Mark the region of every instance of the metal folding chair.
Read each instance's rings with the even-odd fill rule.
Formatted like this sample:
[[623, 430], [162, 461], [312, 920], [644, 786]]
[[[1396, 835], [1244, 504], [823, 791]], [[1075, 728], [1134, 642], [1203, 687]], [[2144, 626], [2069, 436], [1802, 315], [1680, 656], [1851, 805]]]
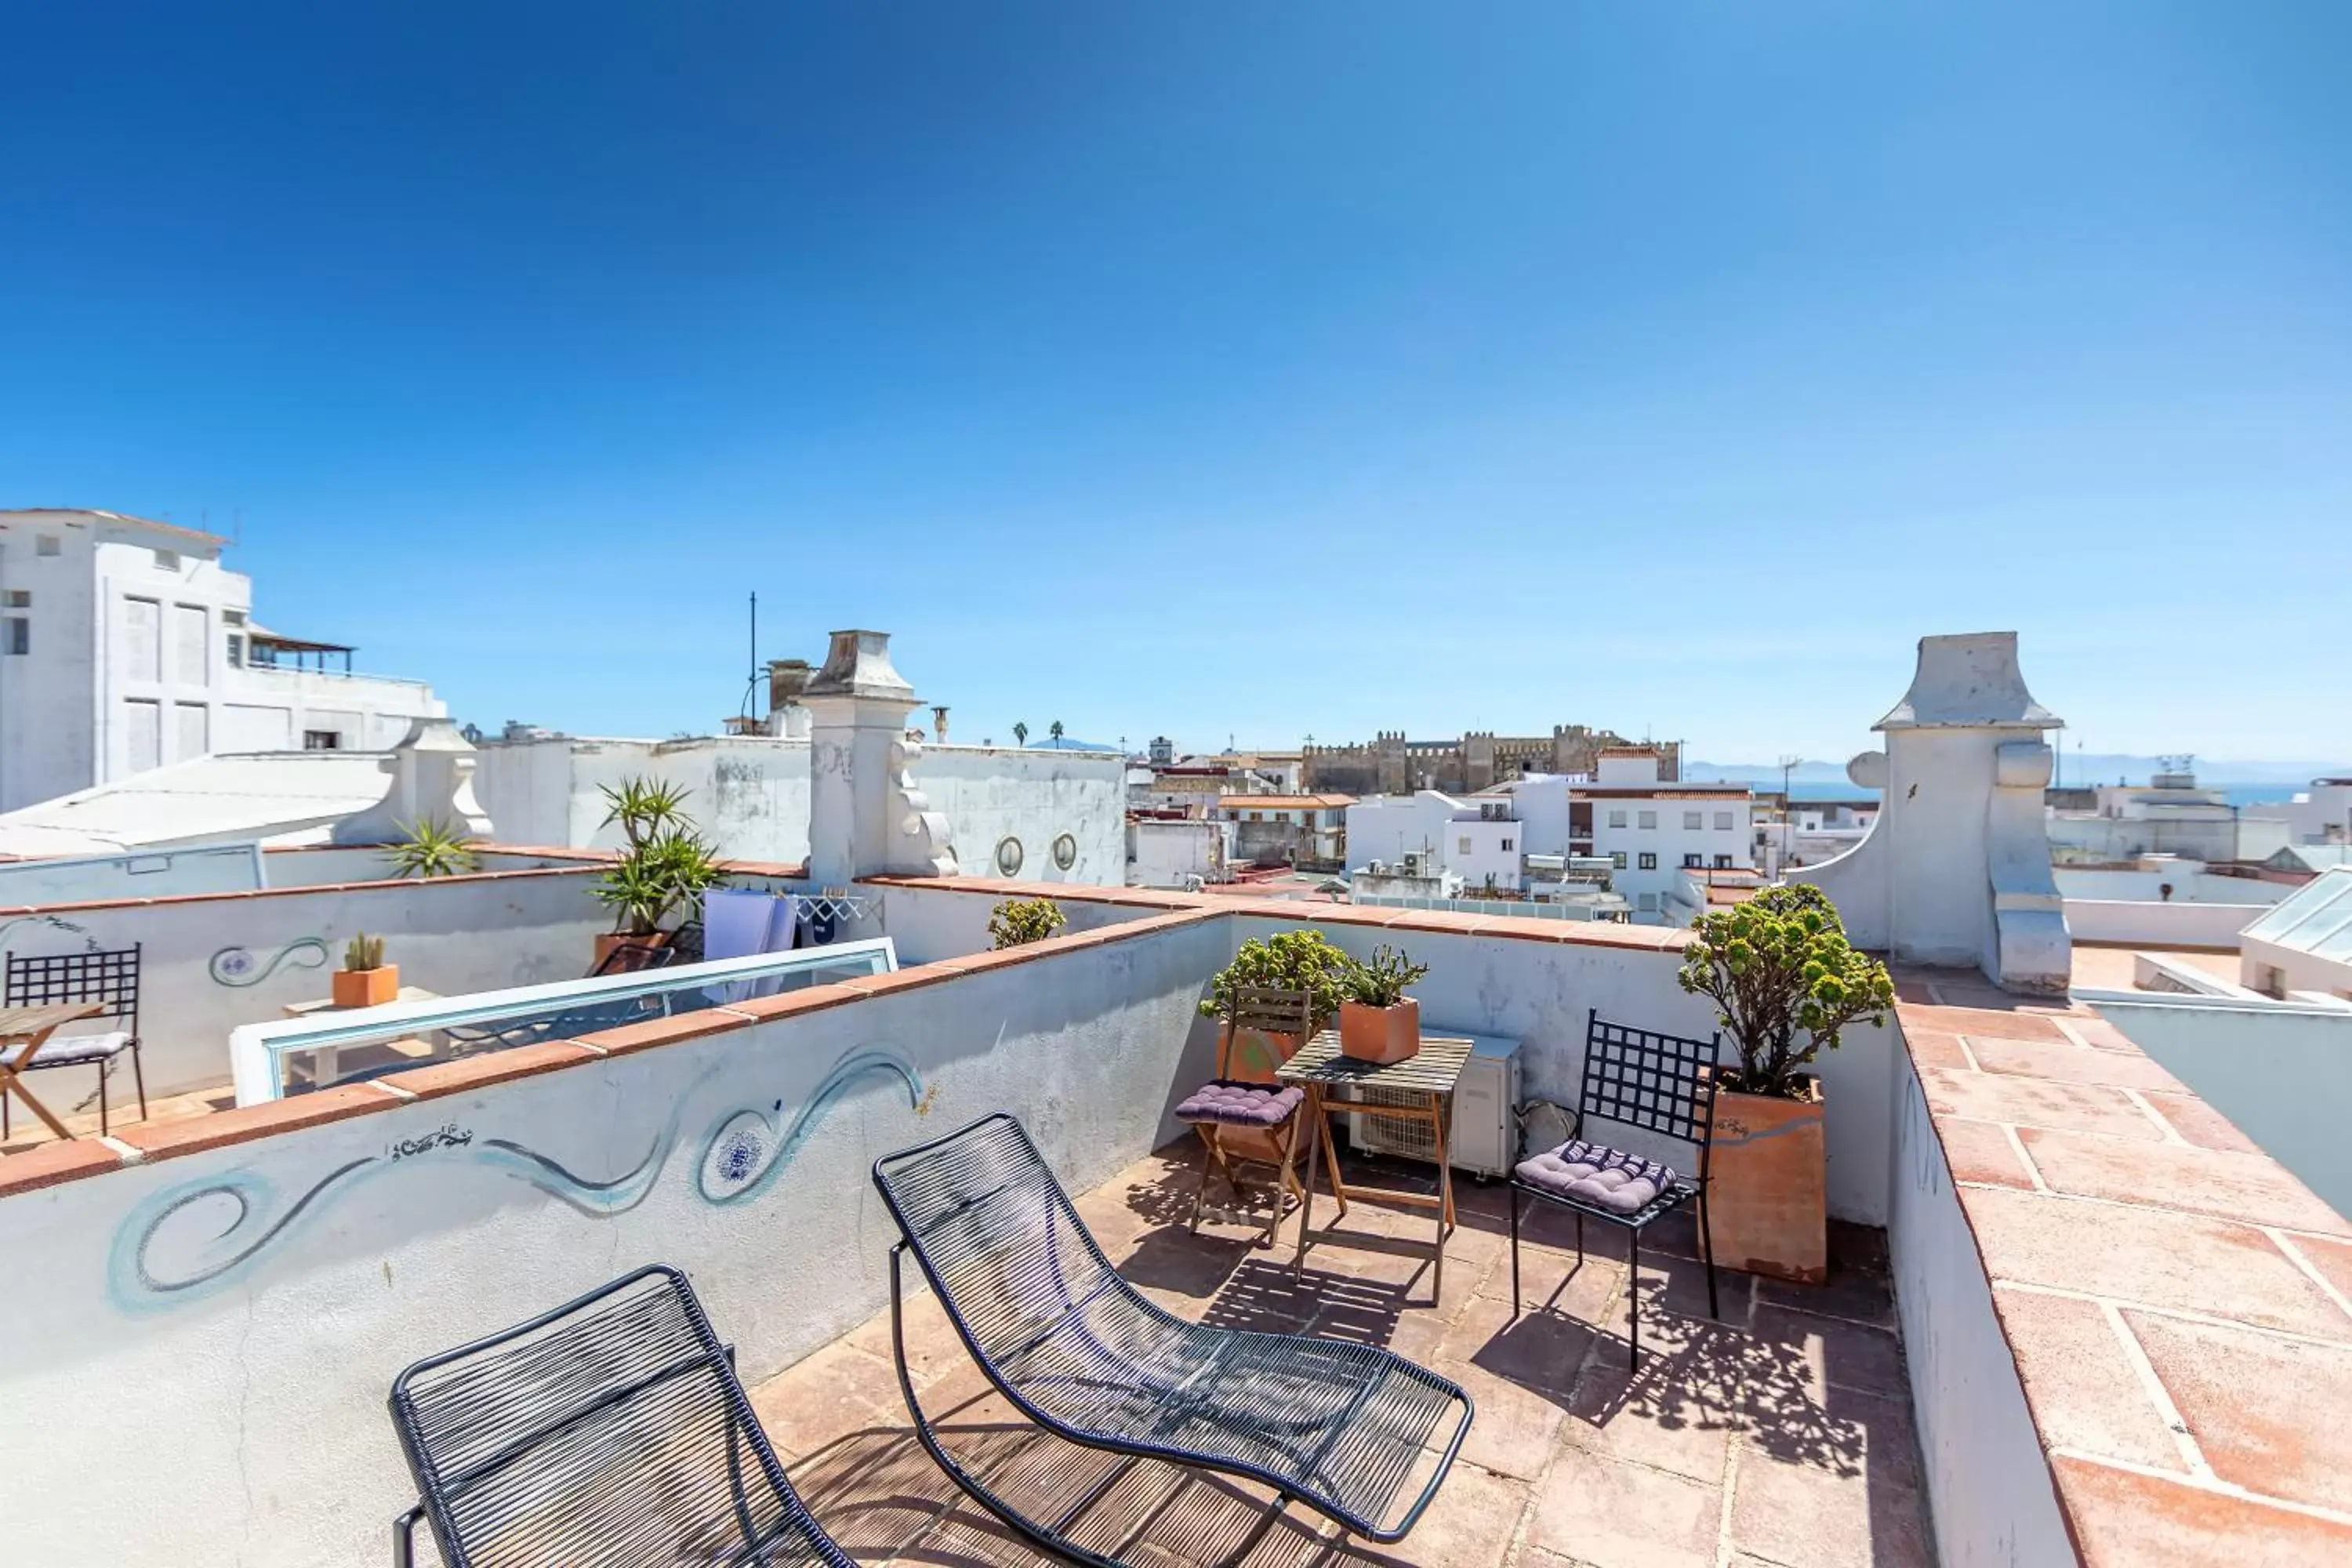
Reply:
[[[1583, 1256], [1586, 1217], [1624, 1228], [1629, 1234], [1632, 1360], [1639, 1365], [1639, 1242], [1647, 1225], [1695, 1200], [1712, 1317], [1720, 1317], [1706, 1205], [1713, 1113], [1717, 1086], [1720, 1035], [1697, 1040], [1601, 1021], [1589, 1009], [1587, 1044], [1579, 1099], [1568, 1142], [1519, 1163], [1508, 1181], [1514, 1317], [1520, 1309], [1520, 1241], [1521, 1194], [1576, 1214], [1578, 1254]], [[1698, 1173], [1694, 1182], [1667, 1165], [1583, 1137], [1589, 1123], [1598, 1120], [1693, 1146]]]
[[[95, 1033], [50, 1036], [30, 1058], [12, 1064], [17, 1073], [87, 1065], [97, 1068], [101, 1135], [110, 1131], [109, 1079], [113, 1061], [127, 1050], [132, 1063], [142, 1121], [148, 1115], [140, 1048], [139, 1004], [142, 944], [124, 949], [30, 957], [7, 956], [1, 1005], [11, 1008], [95, 1002], [106, 1009], [93, 1017], [116, 1026]], [[0, 1094], [0, 1138], [9, 1131], [8, 1095]]]

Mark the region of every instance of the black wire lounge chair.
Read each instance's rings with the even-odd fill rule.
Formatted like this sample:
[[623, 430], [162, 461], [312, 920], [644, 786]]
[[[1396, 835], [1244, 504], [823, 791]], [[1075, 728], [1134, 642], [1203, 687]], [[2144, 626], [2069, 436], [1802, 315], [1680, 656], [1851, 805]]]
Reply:
[[[1375, 1542], [1397, 1542], [1412, 1530], [1446, 1475], [1472, 1421], [1473, 1401], [1461, 1388], [1382, 1349], [1340, 1341], [1202, 1327], [1165, 1312], [1118, 1276], [1019, 1121], [1002, 1113], [876, 1162], [873, 1179], [903, 1233], [891, 1253], [893, 1334], [901, 1385], [918, 1436], [936, 1462], [973, 1499], [1046, 1551], [1099, 1568], [1121, 1567], [1065, 1534], [1129, 1467], [1117, 1467], [1051, 1525], [1034, 1521], [992, 1493], [944, 1450], [919, 1403], [908, 1374], [900, 1304], [901, 1254], [911, 1251], [965, 1345], [992, 1384], [1029, 1419], [1060, 1438], [1112, 1453], [1229, 1472], [1276, 1489], [1260, 1533], [1295, 1500]], [[1427, 1462], [1428, 1479], [1399, 1507], [1408, 1481]]]
[[447, 1568], [637, 1568], [649, 1563], [852, 1566], [793, 1492], [704, 1312], [682, 1274], [658, 1264], [635, 1271], [526, 1323], [415, 1363], [394, 1380], [389, 1405], [422, 1500], [394, 1523], [395, 1568], [411, 1568], [415, 1523], [427, 1519]]
[[[1602, 1021], [1594, 1008], [1588, 1013], [1588, 1037], [1578, 1106], [1572, 1115], [1569, 1141], [1518, 1163], [1508, 1182], [1514, 1318], [1520, 1310], [1520, 1224], [1522, 1194], [1575, 1213], [1579, 1258], [1582, 1256], [1587, 1216], [1626, 1229], [1629, 1235], [1630, 1347], [1633, 1365], [1639, 1367], [1639, 1247], [1642, 1230], [1659, 1218], [1696, 1200], [1699, 1237], [1706, 1271], [1710, 1316], [1720, 1318], [1706, 1209], [1709, 1157], [1721, 1037], [1696, 1040]], [[1696, 1180], [1688, 1179], [1669, 1166], [1588, 1139], [1585, 1131], [1592, 1121], [1607, 1121], [1693, 1146], [1696, 1153]]]

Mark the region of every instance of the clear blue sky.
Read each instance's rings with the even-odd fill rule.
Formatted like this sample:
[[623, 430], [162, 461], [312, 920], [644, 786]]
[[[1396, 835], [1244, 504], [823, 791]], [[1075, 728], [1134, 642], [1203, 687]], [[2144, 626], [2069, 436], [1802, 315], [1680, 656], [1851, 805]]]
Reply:
[[1061, 719], [1075, 736], [1263, 743], [1586, 721], [1683, 738], [1715, 761], [1845, 755], [1902, 689], [1921, 632], [2018, 627], [2033, 686], [2094, 750], [2297, 757], [2352, 751], [2345, 634], [2352, 486], [2352, 5], [582, 5], [18, 7], [8, 26], [0, 199], [0, 500], [242, 521], [261, 616], [281, 630], [359, 643], [365, 667], [435, 680], [460, 717], [633, 734], [708, 730], [741, 691], [744, 592], [762, 595], [762, 655], [818, 657], [830, 626], [893, 630], [902, 669], [973, 739]]

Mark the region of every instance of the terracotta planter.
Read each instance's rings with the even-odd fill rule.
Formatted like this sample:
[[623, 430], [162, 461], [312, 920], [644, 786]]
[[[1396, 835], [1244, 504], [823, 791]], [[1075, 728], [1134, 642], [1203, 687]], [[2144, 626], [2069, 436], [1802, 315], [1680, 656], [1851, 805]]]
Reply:
[[1418, 1000], [1408, 997], [1392, 1006], [1381, 1007], [1351, 1002], [1342, 1002], [1339, 1018], [1341, 1053], [1353, 1059], [1383, 1065], [1402, 1061], [1416, 1054], [1421, 1044]]
[[1276, 1068], [1297, 1053], [1306, 1042], [1302, 1036], [1265, 1031], [1240, 1029], [1234, 1031], [1224, 1076], [1232, 1081], [1271, 1084], [1277, 1081]]
[[624, 948], [658, 949], [667, 943], [667, 936], [661, 933], [647, 935], [621, 932], [604, 932], [594, 936], [593, 965], [601, 970], [614, 951]]
[[397, 1000], [400, 989], [399, 970], [397, 964], [387, 964], [367, 970], [340, 970], [333, 973], [331, 981], [332, 1004], [337, 1009], [348, 1009], [379, 1005]]
[[1719, 1266], [1806, 1283], [1827, 1280], [1825, 1110], [1818, 1080], [1812, 1080], [1803, 1101], [1723, 1091], [1716, 1100], [1707, 1208], [1715, 1260]]

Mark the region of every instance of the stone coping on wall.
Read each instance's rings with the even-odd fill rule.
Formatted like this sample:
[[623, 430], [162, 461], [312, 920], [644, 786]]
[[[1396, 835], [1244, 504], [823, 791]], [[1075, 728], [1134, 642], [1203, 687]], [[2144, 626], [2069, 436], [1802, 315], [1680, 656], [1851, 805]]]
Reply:
[[[289, 898], [396, 889], [436, 888], [527, 879], [577, 878], [596, 868], [587, 864], [469, 872], [425, 879], [392, 878], [349, 882], [59, 902], [0, 908], [0, 920], [29, 916], [94, 912], [101, 910]], [[538, 853], [501, 848], [499, 853]]]
[[0, 1158], [0, 1199], [143, 1163], [214, 1150], [585, 1064], [610, 1057], [675, 1045], [778, 1019], [856, 1003], [881, 994], [938, 984], [976, 973], [1046, 961], [1084, 949], [1138, 940], [1163, 931], [1213, 921], [1229, 911], [1184, 909], [1000, 952], [981, 953], [634, 1024], [563, 1041], [551, 1041], [419, 1067], [376, 1079], [199, 1116], [125, 1125], [113, 1135], [44, 1143]]
[[1043, 898], [1066, 902], [1097, 903], [1166, 910], [1192, 910], [1266, 919], [1409, 931], [1483, 936], [1542, 942], [1605, 946], [1646, 951], [1675, 951], [1689, 944], [1693, 933], [1680, 928], [1486, 915], [1155, 889], [961, 877], [882, 876], [861, 879], [859, 885], [982, 896], [994, 900]]
[[2079, 1554], [2093, 1568], [2219, 1563], [2352, 1563], [2352, 1225], [2105, 1020], [2077, 1005], [2012, 998], [1971, 973], [1898, 973], [1897, 1016]]

